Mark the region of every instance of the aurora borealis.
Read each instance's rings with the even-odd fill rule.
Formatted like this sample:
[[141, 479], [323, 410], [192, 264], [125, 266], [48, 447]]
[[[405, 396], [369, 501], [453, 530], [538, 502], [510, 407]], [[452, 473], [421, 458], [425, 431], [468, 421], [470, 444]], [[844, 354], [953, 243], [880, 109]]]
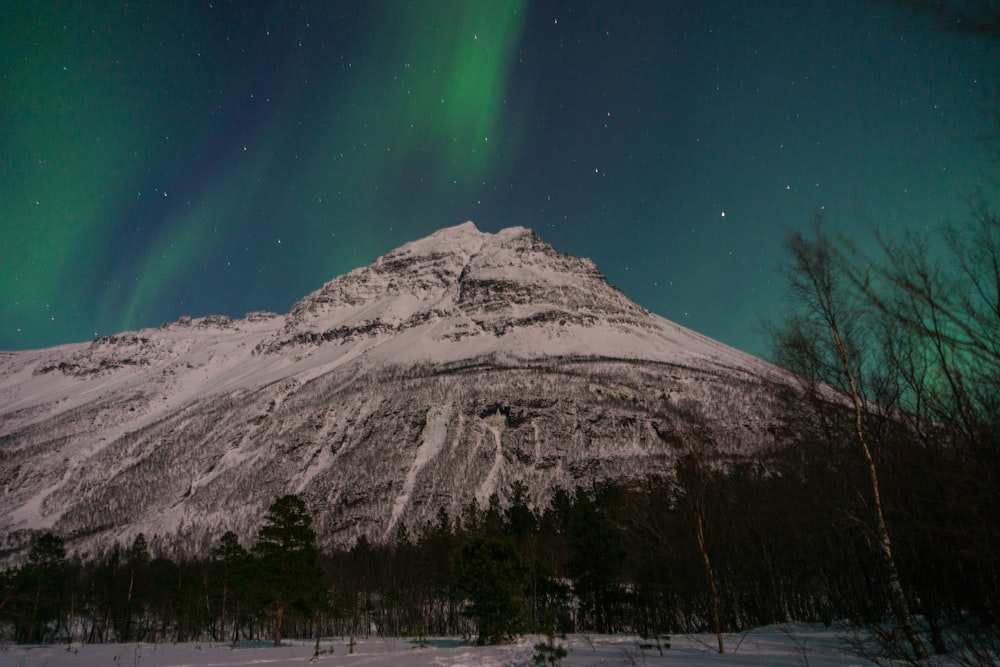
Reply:
[[0, 5], [0, 349], [36, 348], [159, 324], [182, 316], [288, 310], [295, 300], [401, 244], [471, 218], [483, 231], [526, 225], [559, 250], [593, 258], [608, 278], [638, 303], [670, 319], [757, 355], [767, 351], [758, 322], [782, 309], [778, 268], [785, 229], [806, 224], [820, 207], [834, 228], [858, 235], [870, 221], [896, 231], [925, 228], [965, 215], [967, 196], [989, 184], [990, 155], [976, 137], [990, 130], [990, 106], [997, 81], [995, 44], [945, 31], [888, 3], [855, 1], [567, 2], [496, 1], [350, 2], [13, 2]]

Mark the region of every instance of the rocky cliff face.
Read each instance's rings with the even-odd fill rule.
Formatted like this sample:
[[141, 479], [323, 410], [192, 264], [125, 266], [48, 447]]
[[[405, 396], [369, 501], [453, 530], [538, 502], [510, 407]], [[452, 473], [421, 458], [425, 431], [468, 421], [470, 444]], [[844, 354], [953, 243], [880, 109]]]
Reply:
[[782, 424], [775, 405], [789, 378], [773, 367], [647, 312], [610, 285], [590, 260], [560, 254], [523, 227], [486, 235], [467, 222], [404, 246], [329, 283], [296, 304], [286, 316], [258, 312], [237, 320], [221, 317], [182, 320], [161, 327], [53, 349], [0, 354], [0, 535], [7, 555], [22, 552], [33, 531], [54, 530], [66, 537], [70, 548], [89, 553], [142, 532], [156, 545], [189, 553], [203, 551], [228, 528], [251, 539], [268, 504], [279, 494], [299, 492], [310, 504], [322, 542], [346, 546], [363, 533], [376, 540], [390, 536], [401, 524], [414, 529], [443, 507], [454, 514], [474, 498], [482, 502], [522, 479], [536, 501], [545, 501], [553, 488], [670, 473], [679, 451], [696, 448], [719, 463], [768, 450]]

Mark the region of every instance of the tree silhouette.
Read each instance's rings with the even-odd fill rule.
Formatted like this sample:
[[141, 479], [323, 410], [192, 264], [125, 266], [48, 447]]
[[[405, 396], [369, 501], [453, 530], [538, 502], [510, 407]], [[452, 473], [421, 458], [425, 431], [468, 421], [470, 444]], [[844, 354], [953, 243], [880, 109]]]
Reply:
[[284, 627], [289, 615], [296, 614], [308, 617], [325, 605], [326, 595], [323, 570], [320, 565], [315, 533], [311, 526], [312, 522], [303, 500], [296, 495], [287, 495], [279, 498], [270, 506], [258, 534], [258, 541], [252, 550], [258, 559], [258, 580], [262, 601], [271, 608], [273, 615], [272, 635], [274, 646], [280, 646]]
[[241, 607], [244, 603], [249, 584], [249, 555], [243, 546], [239, 544], [238, 536], [233, 531], [227, 531], [220, 539], [219, 543], [212, 552], [212, 557], [214, 566], [216, 591], [219, 607], [219, 635], [226, 636], [227, 618], [231, 615], [233, 628], [232, 639], [234, 643], [238, 638]]
[[37, 538], [31, 548], [27, 563], [16, 571], [11, 578], [11, 587], [7, 598], [3, 602], [10, 605], [7, 614], [15, 621], [15, 636], [18, 642], [43, 641], [47, 624], [54, 620], [58, 622], [62, 609], [65, 573], [65, 550], [62, 539], [50, 533], [45, 533]]
[[915, 629], [909, 602], [902, 586], [891, 537], [885, 515], [878, 465], [866, 420], [870, 414], [862, 382], [866, 365], [873, 364], [871, 348], [865, 345], [864, 316], [867, 304], [852, 286], [832, 242], [821, 230], [822, 215], [817, 214], [813, 227], [813, 238], [808, 238], [797, 232], [790, 233], [785, 244], [790, 257], [786, 273], [790, 294], [799, 307], [778, 333], [778, 353], [790, 368], [812, 375], [811, 380], [826, 382], [844, 392], [849, 401], [853, 417], [853, 438], [864, 459], [868, 476], [867, 483], [876, 541], [886, 575], [887, 594], [895, 623], [910, 645], [917, 660], [927, 658], [927, 651]]
[[476, 536], [461, 547], [456, 562], [456, 575], [459, 588], [471, 602], [466, 613], [476, 620], [479, 644], [497, 644], [509, 639], [521, 630], [524, 613], [524, 601], [523, 596], [527, 572], [521, 557], [509, 541], [487, 536]]

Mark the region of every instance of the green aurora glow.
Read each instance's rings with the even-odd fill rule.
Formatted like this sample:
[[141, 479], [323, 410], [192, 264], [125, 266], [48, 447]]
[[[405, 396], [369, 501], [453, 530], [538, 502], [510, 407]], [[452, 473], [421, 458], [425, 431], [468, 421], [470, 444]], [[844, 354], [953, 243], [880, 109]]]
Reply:
[[[290, 126], [296, 93], [279, 91], [266, 118], [248, 134], [243, 156], [229, 156], [215, 172], [204, 171], [205, 180], [176, 192], [164, 185], [144, 188], [149, 162], [169, 163], [169, 138], [155, 134], [178, 109], [168, 101], [190, 55], [175, 53], [158, 32], [170, 35], [172, 16], [80, 8], [79, 3], [55, 3], [40, 12], [25, 3], [7, 16], [3, 56], [15, 66], [4, 80], [3, 169], [5, 185], [0, 192], [0, 274], [0, 320], [18, 324], [18, 337], [5, 330], [4, 343], [20, 338], [46, 343], [99, 321], [105, 333], [149, 324], [176, 286], [228, 251], [235, 261], [254, 263], [258, 242], [283, 244], [294, 252], [296, 270], [315, 286], [384, 249], [376, 227], [363, 225], [379, 205], [376, 183], [390, 182], [414, 168], [426, 169], [426, 197], [442, 198], [451, 180], [473, 178], [496, 165], [503, 140], [501, 114], [511, 59], [520, 37], [525, 2], [443, 3], [417, 10], [396, 2], [381, 7], [356, 74], [335, 78], [327, 95], [328, 121], [318, 126], [325, 133], [295, 156], [285, 178], [274, 179], [290, 156], [282, 145]], [[127, 209], [136, 192], [157, 202], [143, 210], [154, 222], [134, 247], [119, 247], [120, 225], [135, 222]], [[171, 58], [176, 65], [157, 94], [130, 94], [137, 83]], [[181, 125], [191, 133], [178, 139], [190, 146], [208, 137], [211, 129]], [[99, 284], [80, 266], [96, 259], [105, 268]], [[337, 237], [322, 232], [332, 219], [349, 223]], [[244, 248], [224, 248], [234, 229], [245, 238]], [[260, 228], [258, 217], [273, 217], [273, 224]], [[211, 292], [214, 288], [192, 281], [192, 288]], [[147, 45], [158, 42], [168, 50], [167, 55]], [[51, 315], [39, 318], [40, 303]], [[201, 169], [197, 162], [178, 168]]]
[[763, 351], [756, 317], [775, 313], [780, 301], [775, 273], [785, 227], [806, 223], [820, 205], [844, 231], [855, 232], [864, 216], [894, 229], [921, 228], [964, 214], [964, 197], [984, 182], [982, 152], [973, 138], [985, 128], [981, 102], [995, 69], [982, 45], [926, 27], [886, 6], [805, 4], [771, 0], [735, 12], [729, 3], [603, 3], [427, 1], [179, 2], [97, 3], [11, 0], [0, 12], [0, 349], [34, 348], [144, 327], [190, 315], [288, 309], [294, 300], [400, 244], [470, 218], [487, 232], [518, 223], [531, 227], [560, 250], [593, 257], [607, 276], [639, 303], [675, 321], [757, 354]]

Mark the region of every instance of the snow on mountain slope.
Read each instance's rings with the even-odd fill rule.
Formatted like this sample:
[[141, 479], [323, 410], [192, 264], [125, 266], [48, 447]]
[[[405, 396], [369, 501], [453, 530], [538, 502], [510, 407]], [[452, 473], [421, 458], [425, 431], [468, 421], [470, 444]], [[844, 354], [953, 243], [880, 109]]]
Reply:
[[480, 233], [470, 221], [403, 246], [373, 263], [332, 281], [294, 306], [281, 333], [265, 345], [267, 351], [332, 341], [354, 342], [371, 339], [373, 356], [387, 362], [408, 363], [420, 360], [451, 361], [497, 352], [520, 358], [542, 358], [547, 356], [588, 355], [674, 362], [694, 359], [761, 371], [766, 367], [755, 359], [670, 322], [639, 307], [606, 281], [591, 260], [559, 254], [524, 227], [507, 228], [495, 235]]
[[237, 320], [213, 315], [52, 349], [0, 354], [0, 533], [8, 536], [1, 549], [18, 553], [35, 530], [59, 530], [77, 550], [94, 550], [142, 531], [182, 550], [197, 551], [227, 528], [251, 537], [266, 505], [282, 492], [303, 493], [326, 543], [347, 543], [363, 532], [379, 540], [399, 525], [415, 526], [442, 507], [454, 512], [473, 498], [484, 499], [518, 479], [528, 481], [535, 499], [542, 502], [554, 487], [667, 472], [694, 423], [710, 423], [715, 456], [741, 456], [769, 445], [776, 419], [773, 402], [788, 380], [780, 370], [646, 311], [608, 283], [591, 260], [560, 254], [524, 227], [483, 234], [470, 221], [408, 244], [327, 284], [295, 304], [286, 316], [258, 312]]

